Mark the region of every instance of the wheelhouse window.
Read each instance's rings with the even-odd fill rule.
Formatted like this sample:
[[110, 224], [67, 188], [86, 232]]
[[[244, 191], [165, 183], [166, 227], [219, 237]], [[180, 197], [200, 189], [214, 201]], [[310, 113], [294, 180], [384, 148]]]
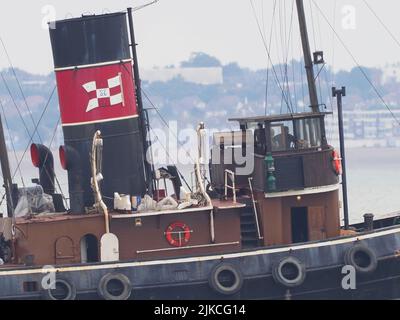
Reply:
[[321, 147], [322, 141], [320, 118], [307, 118], [295, 120], [295, 131], [297, 142], [297, 148], [300, 149], [316, 148]]
[[270, 126], [271, 147], [272, 151], [281, 151], [292, 150], [296, 148], [296, 139], [294, 134], [294, 130], [293, 121], [281, 121], [277, 122], [272, 122]]
[[270, 148], [272, 152], [309, 149], [318, 148], [322, 146], [321, 117], [308, 117], [306, 118], [302, 118], [290, 120], [273, 121], [269, 123], [270, 133]]

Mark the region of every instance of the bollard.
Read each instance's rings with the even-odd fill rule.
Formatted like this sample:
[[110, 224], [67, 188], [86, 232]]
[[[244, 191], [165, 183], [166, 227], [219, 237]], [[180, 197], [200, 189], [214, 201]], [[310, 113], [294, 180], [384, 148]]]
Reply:
[[367, 231], [372, 231], [374, 229], [373, 225], [373, 221], [374, 215], [371, 213], [367, 213], [363, 215], [364, 219], [364, 230]]

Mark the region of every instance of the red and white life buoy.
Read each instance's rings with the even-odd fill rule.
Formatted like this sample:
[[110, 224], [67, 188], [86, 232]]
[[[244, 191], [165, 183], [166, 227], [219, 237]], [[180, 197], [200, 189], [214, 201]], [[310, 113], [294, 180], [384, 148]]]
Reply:
[[189, 242], [191, 235], [192, 230], [190, 230], [189, 226], [182, 222], [174, 222], [167, 227], [165, 234], [167, 242], [172, 246], [177, 247], [183, 247]]
[[342, 160], [339, 154], [336, 150], [333, 150], [332, 155], [332, 162], [333, 168], [334, 170], [337, 175], [341, 175], [342, 173], [342, 165], [341, 160]]

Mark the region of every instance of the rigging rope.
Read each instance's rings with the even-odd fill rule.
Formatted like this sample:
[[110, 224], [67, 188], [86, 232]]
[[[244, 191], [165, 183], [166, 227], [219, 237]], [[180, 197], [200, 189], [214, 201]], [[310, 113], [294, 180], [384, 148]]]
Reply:
[[29, 137], [31, 138], [31, 135], [29, 130], [24, 119], [20, 110], [15, 100], [7, 83], [4, 76], [2, 70], [0, 73], [0, 77], [1, 77], [5, 87], [16, 109], [20, 118]]
[[[33, 134], [38, 130], [38, 127], [47, 109], [56, 90], [56, 86], [55, 85], [48, 100], [43, 111], [42, 112], [40, 117], [39, 120], [35, 126]], [[14, 178], [16, 173], [18, 169], [19, 169], [23, 159], [27, 151], [30, 147], [30, 146], [33, 141], [33, 136], [31, 136], [29, 141], [28, 145], [24, 151], [24, 152], [19, 162], [16, 170], [13, 175], [13, 180]]]
[[[159, 141], [161, 146], [166, 153], [167, 157], [170, 159], [171, 159], [170, 155], [168, 151], [165, 146], [161, 143], [161, 141], [150, 124], [149, 123], [149, 127], [153, 133], [155, 137], [156, 141]], [[174, 164], [176, 168], [178, 173], [182, 179], [185, 183], [188, 188], [189, 188], [190, 192], [192, 192], [192, 190], [187, 181], [183, 175], [177, 167], [177, 165], [173, 163]]]
[[[7, 118], [5, 115], [5, 110], [4, 105], [0, 98], [0, 105], [4, 120], [8, 134], [11, 144], [16, 163], [19, 161], [17, 155], [14, 143], [14, 139], [12, 138], [11, 131]], [[20, 169], [19, 168], [19, 172], [21, 179], [22, 184], [25, 188], [25, 185], [22, 173]]]
[[[267, 115], [268, 97], [269, 81], [269, 77], [271, 61], [269, 59], [268, 61], [267, 70], [266, 85], [266, 89], [265, 108], [265, 115]], [[275, 17], [276, 10], [276, 6], [277, 0], [274, 0], [273, 11], [271, 22], [271, 29], [269, 39], [269, 47], [271, 47], [272, 41], [273, 29]]]
[[[22, 89], [22, 87], [18, 78], [11, 60], [4, 42], [0, 36], [0, 41], [2, 45], [3, 49], [5, 53], [9, 64], [11, 68], [13, 74], [18, 86], [20, 92], [27, 110], [29, 114], [33, 125], [35, 125], [35, 122], [31, 111], [27, 102], [27, 100], [24, 93]], [[37, 135], [40, 141], [42, 141], [42, 140], [38, 131], [37, 134]]]
[[364, 3], [371, 12], [377, 19], [384, 28], [388, 33], [390, 36], [399, 47], [400, 47], [400, 43], [399, 41], [386, 25], [383, 21], [377, 14], [373, 9], [368, 3], [367, 0], [363, 0]]
[[[291, 92], [289, 84], [288, 68], [288, 64], [289, 52], [290, 44], [292, 37], [293, 24], [294, 8], [294, 0], [292, 0], [291, 15], [290, 22], [289, 33], [287, 41], [287, 49], [285, 63], [285, 76], [287, 89], [287, 93], [290, 98], [291, 106], [293, 111], [293, 106]], [[296, 108], [297, 110], [297, 105]]]
[[[156, 112], [163, 123], [168, 129], [169, 132], [172, 133], [177, 140], [177, 143], [182, 147], [183, 147], [178, 138], [171, 130], [169, 126], [169, 125], [161, 114], [160, 110], [157, 107], [151, 100], [148, 95], [142, 87], [142, 92], [147, 101], [149, 102], [152, 107]], [[167, 155], [170, 160], [171, 158], [168, 152], [159, 139], [152, 128], [149, 122], [148, 126], [152, 129], [153, 133], [157, 139], [162, 147], [166, 152]], [[183, 175], [180, 171], [175, 163], [172, 164], [174, 164], [176, 168], [178, 173], [184, 181], [187, 186], [191, 190], [188, 183], [187, 182]], [[185, 150], [186, 155], [194, 162], [192, 163], [196, 163], [194, 159], [191, 156], [189, 151]], [[206, 176], [202, 177], [209, 182], [209, 181]]]
[[[36, 126], [33, 116], [28, 104], [20, 82], [15, 71], [15, 69], [12, 62], [5, 44], [0, 36], [0, 41], [1, 43], [14, 77], [18, 85], [19, 90], [23, 98], [26, 107], [30, 116], [33, 125]], [[1, 74], [2, 79], [13, 102], [22, 120], [29, 137], [30, 137], [30, 141], [33, 141], [33, 137], [35, 136], [35, 132], [31, 135], [29, 130], [14, 99], [12, 94], [4, 78], [3, 74]], [[61, 195], [65, 198], [58, 179], [57, 175], [54, 173], [57, 184], [60, 190]], [[42, 139], [38, 130], [35, 130], [41, 144], [44, 144]], [[21, 180], [23, 181], [23, 177], [20, 169], [19, 171], [21, 176]], [[55, 131], [57, 130], [58, 124], [57, 122], [56, 126]], [[20, 161], [22, 162], [25, 152]], [[24, 187], [26, 186], [22, 181]], [[47, 171], [45, 172], [49, 175]], [[47, 154], [46, 159], [47, 161]]]
[[[18, 158], [16, 152], [15, 146], [11, 135], [11, 131], [6, 117], [5, 116], [5, 111], [3, 103], [2, 102], [0, 98], [0, 103], [2, 114], [3, 112], [3, 117], [5, 121], [6, 126], [9, 138], [10, 139], [13, 151], [16, 161], [17, 162], [18, 162]], [[0, 201], [0, 208], [6, 196], [6, 192], [4, 192]], [[25, 182], [24, 184], [23, 176], [21, 170], [19, 170], [22, 185], [25, 187]], [[6, 206], [7, 204], [7, 208], [11, 209], [12, 211], [11, 202], [10, 204], [7, 200]], [[2, 177], [3, 179], [5, 178], [3, 177]]]
[[[283, 29], [282, 25], [283, 25], [282, 19], [283, 21], [282, 12], [282, 1], [279, 1], [279, 11], [278, 9], [279, 17], [278, 21], [279, 23], [279, 38], [277, 32], [278, 28], [275, 28], [275, 37], [276, 47], [281, 49], [277, 51], [278, 65], [281, 75], [280, 73], [283, 89], [284, 91], [285, 89], [285, 73], [284, 69], [285, 67], [284, 63], [285, 59], [285, 54], [284, 49], [285, 45], [285, 41], [283, 33]], [[284, 96], [283, 92], [282, 91], [281, 98], [280, 113], [282, 113], [283, 108]], [[280, 39], [280, 44], [278, 40], [278, 39]], [[276, 24], [276, 19], [275, 22]]]
[[329, 26], [333, 31], [335, 35], [338, 39], [341, 44], [352, 59], [355, 64], [374, 91], [383, 104], [387, 109], [390, 113], [394, 120], [400, 125], [400, 121], [393, 112], [386, 102], [383, 97], [378, 90], [366, 73], [350, 50], [343, 41], [325, 15], [316, 3], [315, 0], [312, 0], [316, 8], [317, 8], [321, 15]]
[[[298, 110], [298, 102], [299, 102], [297, 93], [296, 84], [295, 69], [295, 65], [294, 60], [295, 62], [294, 55], [294, 36], [291, 36], [290, 46], [291, 58], [291, 62], [292, 80], [294, 94], [295, 106], [295, 111], [297, 114]], [[294, 0], [293, 0], [292, 5], [292, 15], [293, 17], [294, 7]], [[290, 32], [293, 33], [293, 24], [291, 21], [291, 28]]]
[[131, 10], [135, 12], [136, 11], [138, 11], [144, 8], [157, 3], [160, 0], [155, 0], [146, 4], [144, 4], [140, 6], [135, 7]]
[[275, 77], [276, 82], [284, 97], [284, 99], [291, 114], [293, 114], [293, 110], [291, 110], [291, 108], [287, 98], [283, 89], [279, 81], [279, 79], [277, 75], [276, 70], [273, 63], [272, 62], [270, 51], [266, 43], [266, 41], [263, 35], [259, 21], [256, 14], [253, 2], [253, 0], [250, 0], [250, 3], [252, 7], [254, 16], [258, 27], [258, 30], [261, 36], [263, 43], [264, 47], [266, 50], [268, 57], [268, 58], [271, 62], [273, 73]]
[[[315, 27], [313, 10], [312, 9], [311, 0], [309, 0], [309, 4], [311, 20], [313, 35], [314, 52], [318, 51], [317, 50], [317, 44]], [[319, 102], [320, 101], [319, 103], [323, 103], [321, 85], [321, 81], [319, 77], [320, 71], [321, 73], [323, 66], [319, 71], [317, 75], [315, 77], [314, 81], [315, 83], [318, 79]], [[314, 65], [313, 66], [314, 68]]]
[[[45, 113], [53, 97], [56, 90], [56, 85], [55, 85], [47, 102], [43, 111], [42, 112], [40, 117], [39, 120], [35, 126], [33, 134], [34, 135], [37, 130], [39, 125], [42, 120]], [[33, 141], [33, 136], [30, 136], [30, 139], [26, 148], [24, 151], [22, 156], [18, 163], [17, 167], [12, 175], [12, 179], [13, 181], [17, 173], [20, 169], [23, 160], [25, 156], [25, 155], [30, 147], [30, 146]], [[60, 188], [61, 195], [62, 193], [63, 198], [65, 198], [63, 194], [61, 189]], [[4, 195], [3, 198], [0, 202], [0, 206], [4, 199]], [[60, 186], [58, 179], [56, 179], [59, 186]]]
[[[335, 35], [333, 31], [332, 34], [332, 58], [330, 71], [331, 75], [330, 83], [330, 87], [334, 87], [335, 83], [335, 67], [334, 69], [335, 63]], [[334, 129], [335, 125], [336, 119], [336, 113], [333, 112], [334, 105], [333, 96], [332, 98], [330, 94], [330, 110], [332, 110], [331, 118], [332, 120], [332, 124], [329, 131], [328, 136], [328, 141], [331, 141], [334, 134]], [[336, 29], [336, 18], [337, 0], [334, 0], [333, 17], [333, 28]]]

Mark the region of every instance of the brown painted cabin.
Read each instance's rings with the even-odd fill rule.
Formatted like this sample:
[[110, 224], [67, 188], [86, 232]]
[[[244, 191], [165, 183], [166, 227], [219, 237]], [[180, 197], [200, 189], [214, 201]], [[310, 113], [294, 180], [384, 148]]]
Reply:
[[[221, 202], [215, 199], [213, 206], [214, 241], [212, 241], [210, 226], [211, 207], [185, 209], [177, 211], [159, 211], [143, 213], [131, 213], [111, 212], [110, 217], [110, 231], [118, 237], [119, 243], [119, 256], [121, 261], [132, 260], [145, 260], [161, 258], [219, 253], [235, 251], [240, 249], [240, 209], [244, 206], [227, 201]], [[100, 240], [105, 231], [104, 214], [85, 214], [81, 215], [61, 214], [29, 219], [23, 218], [17, 220], [17, 233], [16, 254], [18, 258], [17, 263], [32, 265], [59, 265], [77, 263], [87, 263], [100, 261]], [[191, 236], [189, 241], [185, 246], [179, 247], [172, 246], [167, 242], [165, 233], [169, 225], [178, 221], [182, 221], [190, 228]]]
[[[229, 119], [240, 123], [240, 131], [225, 133], [219, 133], [214, 136], [214, 145], [212, 151], [212, 160], [210, 164], [210, 175], [215, 188], [221, 192], [224, 188], [226, 170], [235, 171], [239, 168], [243, 169], [247, 166], [242, 163], [247, 154], [249, 159], [253, 159], [252, 169], [248, 173], [236, 175], [236, 189], [239, 194], [248, 194], [252, 186], [254, 194], [262, 239], [261, 244], [267, 246], [272, 245], [287, 244], [332, 238], [340, 235], [339, 172], [335, 172], [334, 161], [334, 150], [332, 146], [328, 145], [325, 134], [324, 118], [327, 113], [300, 113], [295, 114]], [[222, 164], [215, 164], [220, 158]]]

